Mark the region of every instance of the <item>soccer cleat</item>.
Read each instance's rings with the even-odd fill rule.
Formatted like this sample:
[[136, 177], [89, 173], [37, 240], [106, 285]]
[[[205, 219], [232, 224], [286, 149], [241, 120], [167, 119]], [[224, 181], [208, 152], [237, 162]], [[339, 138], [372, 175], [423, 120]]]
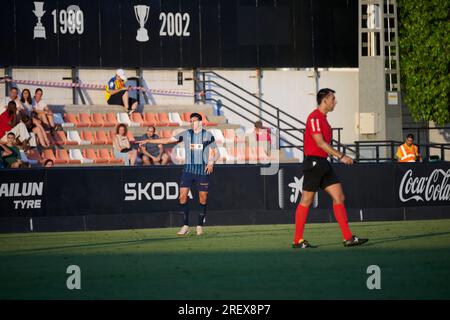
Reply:
[[356, 236], [354, 234], [350, 240], [344, 240], [343, 244], [344, 244], [345, 247], [348, 247], [361, 245], [367, 242], [368, 242], [369, 239], [359, 238]]
[[197, 226], [196, 229], [197, 236], [200, 236], [204, 234], [204, 231], [202, 226]]
[[185, 225], [183, 225], [177, 234], [178, 235], [187, 235], [189, 232], [189, 226]]
[[292, 246], [292, 248], [299, 248], [303, 249], [310, 248], [315, 248], [315, 246], [313, 246], [306, 240], [301, 240], [297, 243], [293, 243]]

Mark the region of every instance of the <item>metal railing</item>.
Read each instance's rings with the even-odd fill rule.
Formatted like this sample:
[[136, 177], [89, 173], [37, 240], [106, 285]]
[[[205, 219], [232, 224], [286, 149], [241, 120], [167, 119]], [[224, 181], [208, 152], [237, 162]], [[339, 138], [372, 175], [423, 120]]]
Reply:
[[[383, 140], [381, 141], [355, 141], [355, 143], [349, 146], [353, 147], [356, 151], [355, 156], [355, 160], [359, 162], [388, 162], [397, 161], [396, 156], [397, 148], [405, 142], [390, 140]], [[446, 151], [450, 151], [450, 144], [444, 143], [432, 143], [428, 144], [415, 144], [418, 148], [420, 156], [421, 154], [424, 161], [431, 161], [430, 151], [437, 149], [440, 153], [439, 161], [447, 161], [445, 155]], [[375, 152], [375, 157], [364, 157], [361, 155], [363, 150]]]
[[[258, 119], [262, 120], [273, 127], [277, 128], [280, 148], [296, 148], [303, 152], [303, 142], [304, 132], [306, 124], [285, 111], [257, 96], [235, 83], [213, 71], [201, 71], [195, 70], [194, 75], [194, 82], [196, 102], [202, 101], [203, 103], [210, 102], [218, 103], [220, 102], [221, 106], [253, 124], [254, 121], [241, 113], [244, 111]], [[333, 139], [333, 143], [337, 145], [339, 149], [350, 148], [341, 143], [341, 132], [342, 128], [333, 128], [333, 132], [337, 132], [337, 140]], [[224, 86], [220, 82], [230, 85], [233, 90]], [[284, 141], [285, 145], [281, 146], [280, 141]], [[245, 102], [245, 107], [241, 102], [235, 101], [237, 100]], [[262, 108], [261, 105], [267, 106], [267, 109]], [[212, 98], [217, 95], [220, 99]], [[221, 99], [227, 100], [224, 104]], [[230, 95], [224, 95], [223, 92], [224, 92]], [[221, 89], [221, 92], [215, 89]]]

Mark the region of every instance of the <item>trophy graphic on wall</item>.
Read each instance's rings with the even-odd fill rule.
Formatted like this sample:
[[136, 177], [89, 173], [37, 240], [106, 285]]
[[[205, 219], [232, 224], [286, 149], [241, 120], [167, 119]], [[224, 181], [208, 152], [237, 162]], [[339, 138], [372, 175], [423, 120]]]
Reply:
[[140, 26], [140, 27], [137, 32], [136, 40], [140, 42], [145, 42], [149, 40], [148, 31], [144, 27], [146, 22], [148, 18], [149, 12], [150, 7], [145, 5], [137, 5], [135, 6], [134, 6], [136, 18]]
[[43, 38], [46, 39], [46, 35], [45, 28], [42, 24], [41, 21], [42, 16], [46, 13], [43, 9], [44, 2], [34, 2], [35, 10], [32, 10], [36, 17], [37, 17], [38, 21], [34, 29], [34, 35], [33, 39], [39, 38]]

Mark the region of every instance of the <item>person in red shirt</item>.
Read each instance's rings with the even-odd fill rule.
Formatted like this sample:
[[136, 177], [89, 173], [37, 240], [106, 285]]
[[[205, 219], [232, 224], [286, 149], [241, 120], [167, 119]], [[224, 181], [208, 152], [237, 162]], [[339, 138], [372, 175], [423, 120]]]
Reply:
[[10, 101], [5, 109], [5, 111], [0, 114], [0, 139], [4, 137], [6, 132], [8, 132], [18, 123], [16, 115], [16, 111], [17, 109], [16, 104], [14, 101]]
[[344, 242], [344, 246], [353, 246], [360, 245], [368, 241], [368, 239], [359, 238], [352, 234], [348, 225], [346, 209], [344, 203], [344, 193], [340, 182], [327, 159], [330, 156], [334, 156], [341, 162], [347, 165], [353, 165], [353, 159], [331, 147], [332, 135], [332, 129], [327, 120], [327, 114], [333, 111], [337, 103], [334, 90], [327, 88], [323, 88], [317, 94], [317, 99], [318, 107], [307, 117], [306, 127], [304, 136], [303, 189], [301, 200], [296, 210], [295, 224], [295, 231], [293, 243], [293, 248], [310, 248], [314, 247], [306, 240], [302, 238], [309, 208], [313, 202], [315, 194], [320, 188], [327, 192], [331, 197], [333, 201], [333, 211], [343, 235]]

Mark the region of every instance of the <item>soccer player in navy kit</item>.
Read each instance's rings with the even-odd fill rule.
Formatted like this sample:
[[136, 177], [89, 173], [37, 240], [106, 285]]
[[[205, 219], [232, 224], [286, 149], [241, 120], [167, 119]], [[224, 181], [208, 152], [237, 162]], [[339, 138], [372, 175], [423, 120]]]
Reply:
[[316, 192], [320, 188], [327, 192], [331, 197], [333, 201], [333, 211], [342, 233], [344, 241], [344, 246], [352, 246], [361, 245], [369, 240], [360, 238], [352, 234], [348, 225], [346, 209], [344, 203], [344, 193], [340, 182], [327, 159], [329, 155], [335, 157], [341, 162], [347, 165], [353, 164], [353, 159], [338, 151], [331, 147], [332, 133], [332, 129], [327, 120], [327, 113], [333, 111], [337, 103], [334, 90], [326, 88], [320, 90], [317, 94], [317, 99], [318, 107], [307, 117], [306, 127], [304, 137], [304, 154], [303, 171], [304, 175], [302, 196], [299, 204], [296, 210], [295, 224], [295, 231], [293, 243], [293, 248], [309, 248], [313, 247], [307, 240], [303, 239], [303, 233], [309, 208], [313, 201]]
[[202, 208], [199, 217], [199, 219], [196, 230], [198, 236], [203, 234], [203, 225], [205, 221], [209, 180], [210, 175], [213, 171], [214, 163], [219, 159], [219, 152], [213, 135], [202, 128], [202, 115], [193, 112], [190, 116], [191, 128], [180, 133], [172, 137], [140, 141], [140, 145], [147, 143], [164, 144], [183, 142], [184, 144], [186, 158], [180, 183], [180, 194], [179, 201], [183, 211], [184, 217], [184, 223], [177, 235], [186, 235], [189, 231], [189, 216], [188, 195], [192, 184], [196, 183], [199, 193], [199, 201]]

